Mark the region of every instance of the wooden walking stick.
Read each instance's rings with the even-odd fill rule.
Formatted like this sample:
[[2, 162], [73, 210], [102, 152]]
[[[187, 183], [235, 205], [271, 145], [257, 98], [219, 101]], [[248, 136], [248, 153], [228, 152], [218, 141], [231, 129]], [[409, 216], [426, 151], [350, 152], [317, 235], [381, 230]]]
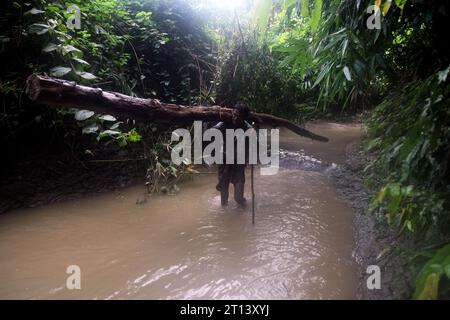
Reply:
[[255, 165], [251, 164], [251, 184], [252, 202], [252, 223], [254, 226], [255, 222], [255, 200], [254, 183], [254, 166]]
[[[251, 164], [251, 184], [252, 202], [252, 225], [256, 224], [255, 223], [255, 213], [256, 215], [255, 208], [255, 200], [254, 181], [254, 164]], [[258, 124], [259, 123], [255, 122], [253, 124], [255, 127], [257, 140], [258, 142]], [[257, 148], [257, 155], [256, 159], [258, 159], [259, 148]]]

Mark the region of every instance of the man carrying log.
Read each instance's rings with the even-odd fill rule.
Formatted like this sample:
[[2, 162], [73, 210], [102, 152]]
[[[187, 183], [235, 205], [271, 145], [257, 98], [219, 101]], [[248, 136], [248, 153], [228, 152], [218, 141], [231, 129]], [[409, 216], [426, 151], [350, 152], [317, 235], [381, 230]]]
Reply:
[[[226, 206], [228, 204], [229, 190], [229, 184], [232, 183], [234, 187], [234, 199], [240, 206], [245, 206], [246, 200], [244, 196], [245, 176], [245, 170], [246, 164], [238, 164], [236, 157], [237, 150], [236, 149], [236, 141], [234, 141], [235, 152], [234, 155], [234, 160], [231, 164], [226, 162], [226, 153], [225, 149], [226, 143], [226, 130], [230, 129], [234, 130], [241, 129], [245, 131], [253, 127], [246, 121], [250, 114], [250, 109], [244, 102], [238, 102], [234, 107], [231, 121], [217, 123], [213, 128], [220, 130], [224, 138], [222, 150], [222, 156], [223, 162], [218, 167], [218, 183], [215, 188], [221, 193], [221, 202], [222, 206]], [[246, 149], [245, 151], [247, 159], [248, 149], [248, 145], [246, 144]]]
[[[245, 130], [252, 126], [245, 120], [254, 121], [259, 125], [278, 126], [286, 127], [298, 135], [327, 143], [328, 138], [313, 133], [288, 120], [267, 114], [250, 112], [248, 106], [240, 102], [233, 108], [229, 108], [217, 106], [188, 106], [164, 103], [156, 99], [146, 99], [128, 96], [115, 92], [104, 91], [100, 89], [80, 85], [69, 81], [37, 75], [32, 75], [27, 78], [26, 92], [29, 98], [35, 102], [59, 108], [64, 107], [70, 107], [82, 109], [88, 109], [96, 112], [103, 113], [125, 118], [132, 118], [152, 122], [189, 124], [197, 120], [206, 121], [221, 121], [215, 127], [223, 132], [228, 128], [233, 129], [241, 128]], [[233, 164], [224, 164], [219, 166], [219, 182], [216, 188], [221, 192], [221, 199], [222, 205], [226, 205], [228, 200], [228, 192], [230, 181], [234, 186], [235, 190], [234, 199], [241, 205], [245, 204], [244, 192], [245, 176], [245, 164], [237, 164], [236, 160]]]
[[[73, 82], [34, 74], [28, 77], [26, 87], [26, 93], [31, 100], [37, 103], [44, 104], [58, 108], [68, 107], [91, 110], [95, 112], [113, 115], [117, 117], [138, 119], [152, 122], [188, 124], [196, 120], [207, 121], [232, 120], [232, 109], [218, 106], [188, 106], [164, 103], [156, 99], [146, 99], [128, 96], [115, 92], [104, 91], [100, 89], [80, 85]], [[322, 142], [327, 142], [328, 138], [313, 133], [288, 120], [268, 114], [251, 112], [248, 118], [252, 121], [256, 121], [259, 125], [278, 126], [285, 127], [298, 135]]]

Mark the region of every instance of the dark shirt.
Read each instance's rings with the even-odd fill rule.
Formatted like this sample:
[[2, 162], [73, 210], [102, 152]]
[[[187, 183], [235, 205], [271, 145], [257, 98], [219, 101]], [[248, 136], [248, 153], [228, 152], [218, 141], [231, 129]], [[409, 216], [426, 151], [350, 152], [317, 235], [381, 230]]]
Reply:
[[[242, 126], [236, 126], [232, 123], [228, 122], [220, 122], [212, 127], [221, 131], [223, 136], [223, 143], [222, 150], [223, 160], [225, 164], [226, 156], [226, 131], [227, 129], [231, 129], [235, 130], [238, 129], [242, 129], [245, 131], [254, 127], [246, 121], [244, 121]], [[248, 162], [248, 158], [249, 144], [248, 138], [246, 138], [245, 145], [245, 152], [246, 162]], [[237, 140], [235, 137], [234, 150], [235, 163], [236, 165], [237, 153]]]

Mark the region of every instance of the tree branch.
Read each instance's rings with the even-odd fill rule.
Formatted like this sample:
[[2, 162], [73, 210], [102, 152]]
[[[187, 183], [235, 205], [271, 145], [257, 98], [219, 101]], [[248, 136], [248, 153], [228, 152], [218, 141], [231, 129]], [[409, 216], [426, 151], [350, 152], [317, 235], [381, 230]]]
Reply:
[[[210, 122], [219, 121], [231, 121], [233, 109], [219, 106], [187, 106], [160, 102], [156, 99], [146, 99], [128, 96], [120, 93], [105, 91], [99, 88], [95, 88], [79, 85], [74, 82], [36, 75], [32, 75], [27, 78], [26, 92], [29, 98], [34, 102], [55, 107], [72, 107], [80, 109], [88, 109], [98, 113], [103, 113], [125, 118], [131, 118], [154, 122], [167, 123], [188, 124], [198, 120]], [[288, 120], [267, 114], [251, 112], [249, 121], [255, 121], [261, 124], [271, 126], [283, 126], [297, 134], [315, 140], [326, 142], [328, 138], [313, 133]]]

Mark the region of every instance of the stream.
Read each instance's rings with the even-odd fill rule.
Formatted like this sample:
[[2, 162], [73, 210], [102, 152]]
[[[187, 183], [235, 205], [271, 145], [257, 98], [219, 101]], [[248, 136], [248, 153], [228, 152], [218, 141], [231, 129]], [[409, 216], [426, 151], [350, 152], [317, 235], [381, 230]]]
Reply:
[[[220, 198], [215, 188], [217, 178], [214, 167], [181, 184], [181, 192], [174, 196], [162, 195], [145, 196], [144, 186], [136, 186], [118, 191], [42, 207], [16, 210], [0, 215], [0, 299], [266, 299], [355, 299], [358, 278], [356, 264], [352, 257], [353, 241], [353, 211], [340, 197], [327, 172], [345, 162], [345, 150], [352, 143], [358, 143], [361, 132], [361, 125], [324, 122], [311, 122], [306, 127], [316, 133], [329, 137], [331, 142], [321, 143], [301, 138], [286, 130], [280, 130], [281, 167], [277, 175], [263, 176], [255, 169], [256, 225], [251, 224], [251, 206], [240, 208], [234, 203], [231, 191], [229, 207], [220, 207]], [[66, 289], [67, 270], [68, 265], [79, 265], [81, 273], [81, 290]], [[246, 185], [246, 197], [250, 201], [250, 179], [248, 174]]]

